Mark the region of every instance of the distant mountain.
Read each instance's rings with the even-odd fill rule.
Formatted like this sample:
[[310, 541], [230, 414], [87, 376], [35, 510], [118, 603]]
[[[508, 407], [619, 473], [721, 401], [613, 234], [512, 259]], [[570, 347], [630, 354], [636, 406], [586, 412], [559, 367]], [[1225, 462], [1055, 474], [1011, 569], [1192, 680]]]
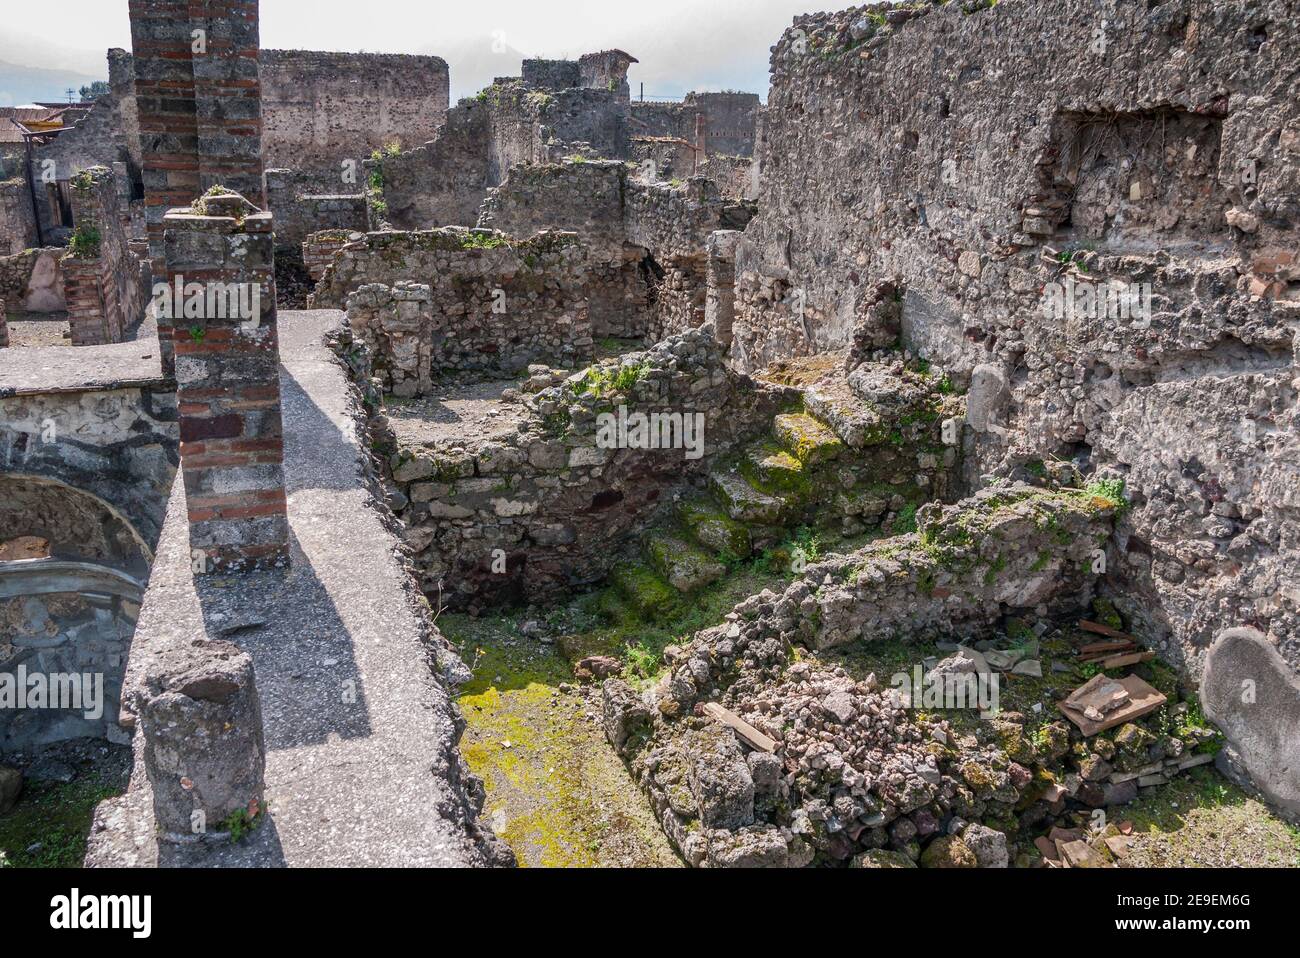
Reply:
[[94, 75], [61, 69], [47, 69], [20, 65], [0, 60], [0, 106], [11, 106], [37, 102], [66, 102], [68, 88], [77, 91], [96, 80], [107, 80], [107, 71], [100, 75]]

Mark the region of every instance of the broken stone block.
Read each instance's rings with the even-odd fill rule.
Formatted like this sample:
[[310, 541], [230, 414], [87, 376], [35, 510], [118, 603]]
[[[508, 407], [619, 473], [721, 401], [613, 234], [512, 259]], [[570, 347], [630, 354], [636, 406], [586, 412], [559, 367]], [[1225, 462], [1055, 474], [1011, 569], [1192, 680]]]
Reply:
[[972, 823], [962, 832], [961, 839], [975, 854], [979, 867], [984, 868], [1008, 868], [1010, 862], [1007, 836], [1002, 832], [977, 823]]
[[144, 763], [153, 791], [155, 818], [165, 839], [172, 840], [218, 830], [235, 814], [254, 814], [263, 803], [265, 754], [262, 722], [251, 658], [231, 642], [198, 640], [161, 651], [148, 665], [139, 702], [139, 717], [145, 742]]
[[1106, 867], [1107, 863], [1102, 855], [1081, 839], [1069, 842], [1058, 843], [1058, 850], [1062, 861], [1072, 868], [1097, 868]]
[[977, 868], [979, 864], [976, 854], [959, 836], [942, 836], [930, 843], [922, 853], [920, 859], [920, 867], [935, 868]]
[[608, 741], [621, 755], [630, 751], [629, 742], [634, 744], [648, 736], [652, 728], [652, 719], [650, 711], [637, 693], [625, 682], [616, 678], [607, 678], [602, 686], [602, 713], [603, 727]]
[[853, 857], [850, 867], [855, 868], [916, 868], [916, 864], [903, 852], [883, 849], [873, 849]]
[[707, 857], [710, 866], [721, 868], [784, 868], [789, 866], [789, 848], [779, 829], [770, 826], [745, 828], [734, 832], [720, 830], [710, 833]]
[[689, 754], [688, 781], [700, 813], [701, 822], [708, 828], [735, 830], [754, 823], [754, 783], [747, 763], [733, 732], [722, 725], [710, 724], [691, 735]]
[[1236, 770], [1235, 763], [1246, 770], [1253, 785], [1291, 821], [1300, 821], [1300, 780], [1295, 770], [1300, 767], [1300, 679], [1264, 636], [1254, 629], [1236, 628], [1221, 633], [1207, 652], [1201, 694], [1205, 715], [1226, 734], [1228, 745], [1221, 753], [1220, 767], [1231, 776]]

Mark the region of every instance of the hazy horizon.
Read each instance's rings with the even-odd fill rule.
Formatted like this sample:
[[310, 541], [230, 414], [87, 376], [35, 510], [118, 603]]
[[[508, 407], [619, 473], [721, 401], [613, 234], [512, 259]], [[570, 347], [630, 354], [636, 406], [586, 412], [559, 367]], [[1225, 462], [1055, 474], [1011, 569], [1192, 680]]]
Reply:
[[[634, 96], [644, 83], [646, 95], [677, 98], [692, 90], [743, 90], [767, 97], [769, 49], [797, 15], [820, 7], [809, 0], [718, 0], [705, 6], [685, 0], [668, 0], [652, 5], [620, 5], [579, 0], [540, 2], [501, 0], [491, 5], [431, 3], [417, 0], [368, 0], [361, 18], [354, 0], [261, 0], [261, 43], [264, 48], [357, 52], [434, 54], [448, 61], [453, 101], [474, 94], [497, 76], [518, 74], [522, 57], [573, 58], [585, 53], [617, 46], [641, 60], [629, 74]], [[126, 0], [64, 0], [55, 19], [46, 10], [25, 5], [6, 18], [0, 36], [0, 94], [0, 105], [30, 101], [18, 92], [19, 76], [24, 90], [52, 88], [39, 99], [62, 99], [66, 86], [107, 78], [105, 51], [112, 47], [131, 48]]]

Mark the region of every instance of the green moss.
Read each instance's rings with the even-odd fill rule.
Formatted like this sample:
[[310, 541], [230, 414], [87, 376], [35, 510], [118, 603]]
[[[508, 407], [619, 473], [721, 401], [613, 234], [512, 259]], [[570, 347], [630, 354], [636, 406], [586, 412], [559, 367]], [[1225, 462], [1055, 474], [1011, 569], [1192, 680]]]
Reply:
[[776, 490], [804, 495], [811, 493], [810, 480], [800, 459], [774, 443], [762, 443], [747, 450], [741, 465], [741, 473], [763, 491]]
[[0, 818], [0, 851], [10, 867], [77, 868], [82, 866], [94, 810], [99, 802], [124, 793], [125, 781], [116, 781], [109, 773], [96, 771], [81, 775], [69, 783], [27, 783], [17, 805], [6, 815]]
[[684, 498], [675, 505], [676, 515], [687, 531], [695, 540], [729, 563], [748, 558], [752, 550], [750, 532], [744, 525], [731, 519], [711, 500], [701, 496]]
[[649, 567], [639, 562], [627, 562], [616, 565], [610, 574], [610, 580], [638, 615], [648, 621], [667, 619], [676, 613], [680, 596], [674, 589]]

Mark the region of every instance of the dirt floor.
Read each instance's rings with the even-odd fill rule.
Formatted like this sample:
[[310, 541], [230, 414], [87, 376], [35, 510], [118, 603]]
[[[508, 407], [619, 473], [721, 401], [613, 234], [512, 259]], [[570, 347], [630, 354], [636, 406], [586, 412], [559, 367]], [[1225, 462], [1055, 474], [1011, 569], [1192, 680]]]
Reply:
[[69, 323], [66, 313], [40, 314], [20, 312], [12, 312], [7, 317], [6, 324], [8, 328], [11, 348], [20, 347], [41, 347], [70, 345]]

